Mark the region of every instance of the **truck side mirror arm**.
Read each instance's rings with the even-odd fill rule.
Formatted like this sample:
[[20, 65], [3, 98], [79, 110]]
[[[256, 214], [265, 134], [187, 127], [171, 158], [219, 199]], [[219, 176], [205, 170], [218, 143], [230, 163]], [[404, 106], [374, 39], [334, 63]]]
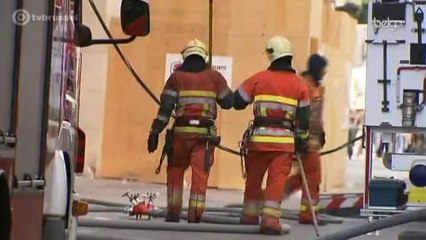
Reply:
[[131, 42], [135, 40], [137, 36], [129, 36], [128, 38], [114, 39], [92, 39], [92, 34], [90, 28], [82, 24], [76, 24], [75, 28], [75, 32], [74, 44], [79, 47], [87, 47], [92, 45], [107, 44], [126, 44]]

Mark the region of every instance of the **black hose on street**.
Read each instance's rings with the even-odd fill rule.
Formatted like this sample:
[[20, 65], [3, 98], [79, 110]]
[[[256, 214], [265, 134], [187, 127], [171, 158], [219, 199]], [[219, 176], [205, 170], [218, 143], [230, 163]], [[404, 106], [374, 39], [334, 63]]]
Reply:
[[[237, 225], [215, 224], [197, 223], [199, 224], [180, 224], [164, 222], [145, 221], [119, 220], [104, 218], [100, 219], [96, 219], [85, 217], [80, 218], [78, 223], [80, 227], [112, 228], [123, 229], [147, 230], [168, 231], [204, 232], [219, 233], [229, 233], [252, 234], [256, 234], [260, 233], [260, 228], [256, 225]], [[282, 234], [288, 234], [290, 231], [290, 226], [283, 224], [282, 227]]]
[[[206, 214], [203, 215], [202, 222], [208, 223], [225, 224], [239, 224], [239, 217], [241, 216], [242, 208], [230, 208], [226, 206], [221, 208], [219, 207], [207, 207], [204, 211]], [[131, 207], [130, 205], [99, 200], [91, 199], [83, 199], [83, 201], [90, 203], [89, 208], [89, 212], [103, 212], [114, 213], [116, 212], [121, 213], [128, 214]], [[281, 218], [286, 220], [297, 221], [298, 219], [298, 210], [282, 209]], [[329, 224], [339, 224], [343, 223], [343, 220], [338, 218], [321, 214], [321, 218], [322, 222]], [[157, 210], [151, 212], [151, 216], [155, 218], [162, 218], [166, 217], [166, 208], [162, 207]], [[180, 219], [187, 220], [187, 214], [188, 208], [183, 206], [182, 211], [183, 212], [180, 216]], [[224, 215], [226, 212], [228, 216]], [[238, 206], [237, 204], [234, 205]]]

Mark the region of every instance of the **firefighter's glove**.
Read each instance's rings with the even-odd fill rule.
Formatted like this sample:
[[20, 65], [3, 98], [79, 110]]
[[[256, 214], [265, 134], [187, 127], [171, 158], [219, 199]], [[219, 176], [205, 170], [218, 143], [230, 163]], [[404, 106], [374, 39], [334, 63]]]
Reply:
[[309, 146], [308, 145], [308, 138], [306, 138], [296, 137], [295, 142], [295, 151], [300, 154], [303, 154], [307, 152]]
[[159, 135], [158, 133], [150, 133], [148, 140], [148, 151], [149, 153], [153, 153], [157, 149], [158, 145]]
[[325, 132], [321, 132], [323, 133], [320, 135], [320, 141], [321, 147], [325, 147], [324, 146], [326, 143], [326, 139]]

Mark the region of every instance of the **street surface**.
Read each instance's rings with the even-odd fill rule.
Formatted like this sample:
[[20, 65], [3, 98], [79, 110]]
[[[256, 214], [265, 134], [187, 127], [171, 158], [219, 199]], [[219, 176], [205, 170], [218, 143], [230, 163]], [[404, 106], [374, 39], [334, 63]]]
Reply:
[[[315, 238], [314, 230], [312, 226], [300, 225], [295, 221], [283, 220], [281, 223], [291, 225], [291, 230], [290, 234], [282, 236], [271, 236], [252, 234], [235, 234], [213, 233], [187, 232], [157, 231], [93, 228], [80, 227], [78, 232], [82, 235], [79, 240], [91, 239], [118, 240], [204, 240], [234, 239], [236, 240], [265, 239], [309, 240]], [[127, 199], [120, 196], [127, 190], [143, 193], [148, 192], [158, 192], [159, 196], [154, 202], [157, 207], [161, 207], [166, 206], [166, 189], [165, 185], [159, 184], [152, 184], [130, 181], [126, 181], [97, 179], [93, 180], [88, 178], [79, 177], [77, 180], [77, 191], [81, 197], [88, 198], [92, 198], [109, 201], [129, 204]], [[343, 189], [336, 189], [331, 192], [343, 191], [344, 192], [361, 192], [363, 188], [364, 170], [364, 160], [347, 160], [347, 186]], [[241, 204], [243, 197], [242, 191], [209, 189], [207, 195], [207, 207], [220, 207], [225, 205], [234, 203]], [[426, 223], [422, 223], [416, 222], [383, 230], [377, 233], [362, 236], [351, 239], [366, 240], [397, 240], [400, 232], [408, 230], [426, 230]], [[320, 228], [320, 234], [324, 235], [367, 223], [366, 219], [349, 219], [344, 219], [343, 224], [329, 224]], [[116, 219], [130, 219], [125, 214], [117, 213], [91, 213], [88, 217], [93, 218], [98, 217]], [[289, 199], [283, 202], [283, 208], [297, 210], [300, 196], [300, 194], [296, 194]], [[377, 159], [373, 164], [381, 168], [373, 174], [380, 176], [395, 176], [394, 174], [382, 168], [381, 160]], [[184, 201], [187, 202], [189, 193], [187, 188], [184, 197]], [[153, 221], [163, 222], [163, 219], [154, 219]], [[91, 235], [91, 238], [85, 238], [87, 234]], [[178, 224], [188, 224], [182, 221]]]

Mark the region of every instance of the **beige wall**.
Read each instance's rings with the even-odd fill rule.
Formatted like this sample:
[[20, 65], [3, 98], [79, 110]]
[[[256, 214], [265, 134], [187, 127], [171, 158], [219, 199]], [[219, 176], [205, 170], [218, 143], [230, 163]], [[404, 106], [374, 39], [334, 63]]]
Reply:
[[[107, 74], [107, 56], [108, 46], [93, 46], [86, 48], [82, 48], [83, 59], [81, 97], [80, 120], [80, 126], [86, 133], [87, 140], [85, 173], [89, 175], [93, 174], [101, 157], [102, 137], [103, 128], [104, 110], [105, 106], [104, 103], [106, 90]], [[97, 38], [106, 37], [101, 27], [88, 2], [83, 0], [83, 23], [91, 28], [93, 36]], [[106, 2], [100, 1], [96, 1], [97, 6], [102, 16], [106, 16], [107, 7]]]
[[[102, 152], [103, 130], [103, 126], [105, 111], [105, 101], [108, 65], [108, 46], [98, 45], [85, 48], [82, 48], [83, 57], [82, 78], [80, 125], [85, 132], [87, 137], [85, 174], [93, 177], [96, 173], [97, 164], [101, 162]], [[107, 38], [107, 37], [92, 9], [88, 1], [83, 1], [83, 24], [91, 28], [93, 37], [96, 38]], [[109, 25], [111, 18], [119, 15], [119, 9], [120, 1], [112, 0], [104, 0], [100, 1], [94, 1], [106, 24]]]
[[[313, 0], [293, 1], [271, 0], [254, 0], [243, 6], [236, 0], [229, 0], [216, 4], [214, 14], [215, 22], [213, 51], [215, 55], [225, 55], [232, 56], [234, 61], [232, 89], [236, 89], [243, 80], [255, 72], [265, 68], [268, 63], [263, 51], [264, 45], [268, 38], [275, 34], [284, 34], [292, 41], [295, 54], [294, 65], [299, 71], [304, 69], [307, 56], [317, 48], [328, 56], [331, 62], [329, 73], [325, 82], [327, 89], [325, 113], [327, 136], [326, 149], [342, 144], [347, 138], [343, 117], [346, 112], [346, 92], [349, 73], [353, 59], [352, 47], [354, 43], [355, 23], [346, 14], [333, 12], [331, 6], [323, 1]], [[93, 47], [86, 50], [84, 74], [83, 101], [87, 105], [83, 107], [82, 123], [88, 127], [88, 157], [95, 162], [99, 159], [97, 176], [119, 178], [130, 177], [148, 181], [164, 182], [164, 173], [158, 177], [153, 174], [159, 157], [159, 151], [151, 156], [146, 153], [146, 140], [150, 124], [156, 113], [157, 107], [134, 80], [114, 51], [109, 48], [109, 59], [107, 64], [107, 49], [100, 47]], [[179, 52], [187, 40], [195, 36], [207, 42], [208, 36], [207, 3], [197, 0], [188, 0], [185, 5], [165, 0], [151, 1], [152, 31], [150, 37], [138, 39], [133, 43], [122, 47], [127, 56], [137, 71], [158, 96], [162, 88], [164, 76], [165, 54], [169, 52]], [[217, 150], [217, 159], [210, 182], [210, 186], [225, 188], [242, 188], [242, 182], [238, 157]], [[248, 121], [251, 117], [250, 110], [240, 112], [228, 111], [221, 114], [220, 122], [223, 144], [235, 149]], [[337, 153], [323, 158], [323, 191], [343, 184], [345, 151]], [[110, 18], [118, 12], [116, 3], [110, 1], [102, 8]], [[116, 37], [121, 33], [118, 18], [111, 21], [111, 27]], [[96, 21], [92, 21], [93, 27], [99, 26]], [[108, 73], [108, 86], [104, 83]], [[104, 105], [100, 101], [106, 96]], [[105, 119], [102, 115], [105, 108]]]
[[[330, 59], [330, 64], [329, 73], [325, 81], [326, 89], [325, 120], [325, 127], [327, 134], [327, 143], [324, 149], [328, 149], [342, 144], [347, 141], [347, 129], [345, 124], [348, 102], [349, 81], [354, 57], [353, 46], [355, 45], [356, 33], [356, 26], [355, 21], [346, 14], [332, 11], [329, 6], [324, 6], [323, 11], [322, 49]], [[322, 157], [323, 169], [323, 189], [328, 190], [332, 188], [344, 186], [345, 172], [346, 151], [342, 150], [333, 154]], [[325, 27], [327, 26], [335, 26], [333, 27]]]

